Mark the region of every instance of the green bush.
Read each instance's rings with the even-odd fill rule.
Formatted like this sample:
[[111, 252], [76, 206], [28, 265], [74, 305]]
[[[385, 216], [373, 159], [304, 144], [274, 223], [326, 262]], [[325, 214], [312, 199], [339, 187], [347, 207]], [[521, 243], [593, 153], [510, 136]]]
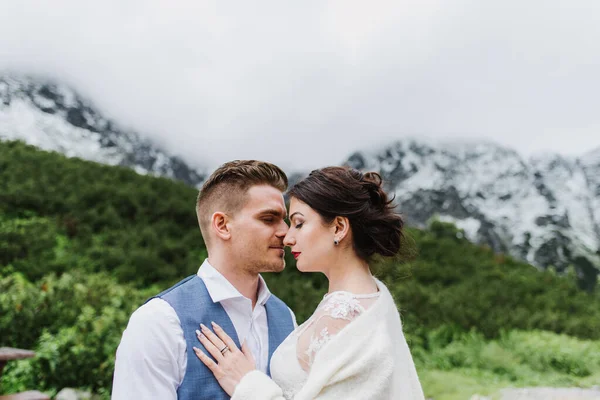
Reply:
[[508, 381], [521, 382], [534, 381], [540, 377], [546, 375], [562, 377], [563, 382], [576, 382], [578, 378], [584, 378], [594, 374], [600, 374], [600, 341], [583, 340], [563, 335], [541, 331], [511, 331], [504, 333], [497, 340], [488, 340], [481, 334], [475, 331], [460, 334], [454, 333], [448, 341], [448, 334], [453, 328], [442, 327], [428, 334], [428, 348], [424, 350], [413, 347], [412, 351], [418, 355], [414, 358], [418, 364], [426, 369], [447, 371], [460, 369], [465, 370], [487, 371]]
[[32, 348], [44, 331], [54, 334], [64, 327], [74, 326], [86, 306], [98, 311], [106, 307], [111, 307], [129, 314], [153, 293], [158, 293], [158, 288], [150, 288], [143, 291], [124, 285], [119, 285], [115, 279], [105, 273], [92, 274], [88, 275], [81, 271], [73, 271], [58, 277], [53, 273], [34, 283], [28, 282], [20, 272], [0, 279], [0, 335], [5, 345], [24, 348]]
[[579, 377], [585, 377], [600, 369], [600, 341], [584, 341], [564, 335], [559, 335], [548, 332], [538, 331], [528, 332], [512, 331], [500, 338], [500, 343], [518, 357], [521, 362], [526, 364], [536, 371], [544, 371], [553, 370], [557, 372]]
[[54, 262], [55, 258], [54, 251], [57, 244], [58, 232], [57, 223], [53, 219], [37, 217], [7, 219], [0, 216], [0, 265], [10, 265], [32, 279], [38, 279], [49, 271], [56, 271], [61, 269]]
[[405, 328], [411, 333], [422, 336], [441, 326], [452, 326], [462, 332], [467, 332], [474, 328], [489, 338], [497, 338], [503, 330], [518, 329], [522, 330], [541, 329], [578, 337], [596, 339], [600, 338], [600, 296], [598, 292], [588, 294], [578, 289], [577, 282], [569, 277], [558, 276], [550, 271], [540, 271], [527, 264], [515, 260], [507, 256], [495, 254], [487, 247], [474, 245], [452, 233], [457, 229], [451, 227], [439, 228], [440, 223], [435, 223], [431, 230], [408, 230], [409, 235], [413, 236], [419, 256], [407, 262], [391, 260], [381, 262], [377, 269], [377, 276], [388, 285], [403, 315]]
[[149, 288], [142, 291], [119, 283], [106, 273], [86, 274], [80, 271], [74, 271], [58, 277], [52, 273], [34, 284], [29, 282], [19, 273], [0, 279], [0, 334], [5, 344], [17, 347], [35, 349], [36, 359], [8, 363], [2, 382], [2, 390], [7, 391], [23, 390], [27, 386], [50, 391], [66, 387], [84, 387], [98, 393], [108, 393], [112, 380], [115, 352], [131, 313], [153, 294], [158, 292], [159, 288]]

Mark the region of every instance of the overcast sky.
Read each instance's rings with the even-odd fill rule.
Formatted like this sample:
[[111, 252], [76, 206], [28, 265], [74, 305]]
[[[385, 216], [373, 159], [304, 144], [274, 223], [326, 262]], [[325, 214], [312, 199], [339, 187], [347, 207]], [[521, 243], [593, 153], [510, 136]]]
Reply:
[[236, 157], [272, 160], [286, 168], [309, 168], [338, 163], [356, 149], [370, 148], [406, 135], [436, 138], [486, 138], [515, 148], [525, 155], [549, 150], [572, 155], [600, 146], [600, 0], [512, 0], [274, 1], [56, 0], [0, 0], [0, 68], [47, 75], [71, 84], [119, 122], [159, 141], [162, 145], [196, 165], [212, 166]]

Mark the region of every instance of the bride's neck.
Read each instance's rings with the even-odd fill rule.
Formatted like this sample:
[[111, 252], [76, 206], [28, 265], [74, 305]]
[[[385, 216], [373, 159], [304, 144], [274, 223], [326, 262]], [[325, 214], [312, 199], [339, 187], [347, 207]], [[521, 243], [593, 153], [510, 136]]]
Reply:
[[355, 256], [351, 257], [344, 257], [330, 267], [327, 275], [329, 282], [329, 293], [337, 291], [345, 291], [357, 294], [368, 294], [377, 292], [377, 286], [370, 271], [368, 263]]

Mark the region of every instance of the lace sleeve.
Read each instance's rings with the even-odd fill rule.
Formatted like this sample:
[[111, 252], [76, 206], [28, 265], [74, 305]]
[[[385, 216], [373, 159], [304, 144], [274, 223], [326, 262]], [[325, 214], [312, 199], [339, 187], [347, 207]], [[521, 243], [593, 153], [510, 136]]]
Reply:
[[362, 302], [349, 293], [343, 292], [334, 293], [324, 300], [322, 304], [318, 307], [307, 327], [299, 334], [297, 345], [297, 356], [299, 363], [304, 370], [308, 372], [318, 352], [346, 326], [357, 317], [364, 312], [365, 308]]

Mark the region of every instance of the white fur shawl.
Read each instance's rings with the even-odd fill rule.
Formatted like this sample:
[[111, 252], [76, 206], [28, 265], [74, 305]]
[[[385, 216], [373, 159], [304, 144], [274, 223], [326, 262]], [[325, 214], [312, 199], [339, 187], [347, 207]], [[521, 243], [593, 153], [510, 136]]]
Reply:
[[[424, 396], [409, 349], [402, 331], [400, 316], [390, 293], [383, 283], [377, 281], [381, 295], [376, 302], [335, 336], [317, 353], [306, 382], [294, 400], [305, 400], [314, 399], [323, 400], [346, 399], [376, 400], [385, 399], [423, 400]], [[275, 382], [259, 371], [253, 371], [245, 376], [236, 388], [232, 400], [285, 400], [281, 389]]]

